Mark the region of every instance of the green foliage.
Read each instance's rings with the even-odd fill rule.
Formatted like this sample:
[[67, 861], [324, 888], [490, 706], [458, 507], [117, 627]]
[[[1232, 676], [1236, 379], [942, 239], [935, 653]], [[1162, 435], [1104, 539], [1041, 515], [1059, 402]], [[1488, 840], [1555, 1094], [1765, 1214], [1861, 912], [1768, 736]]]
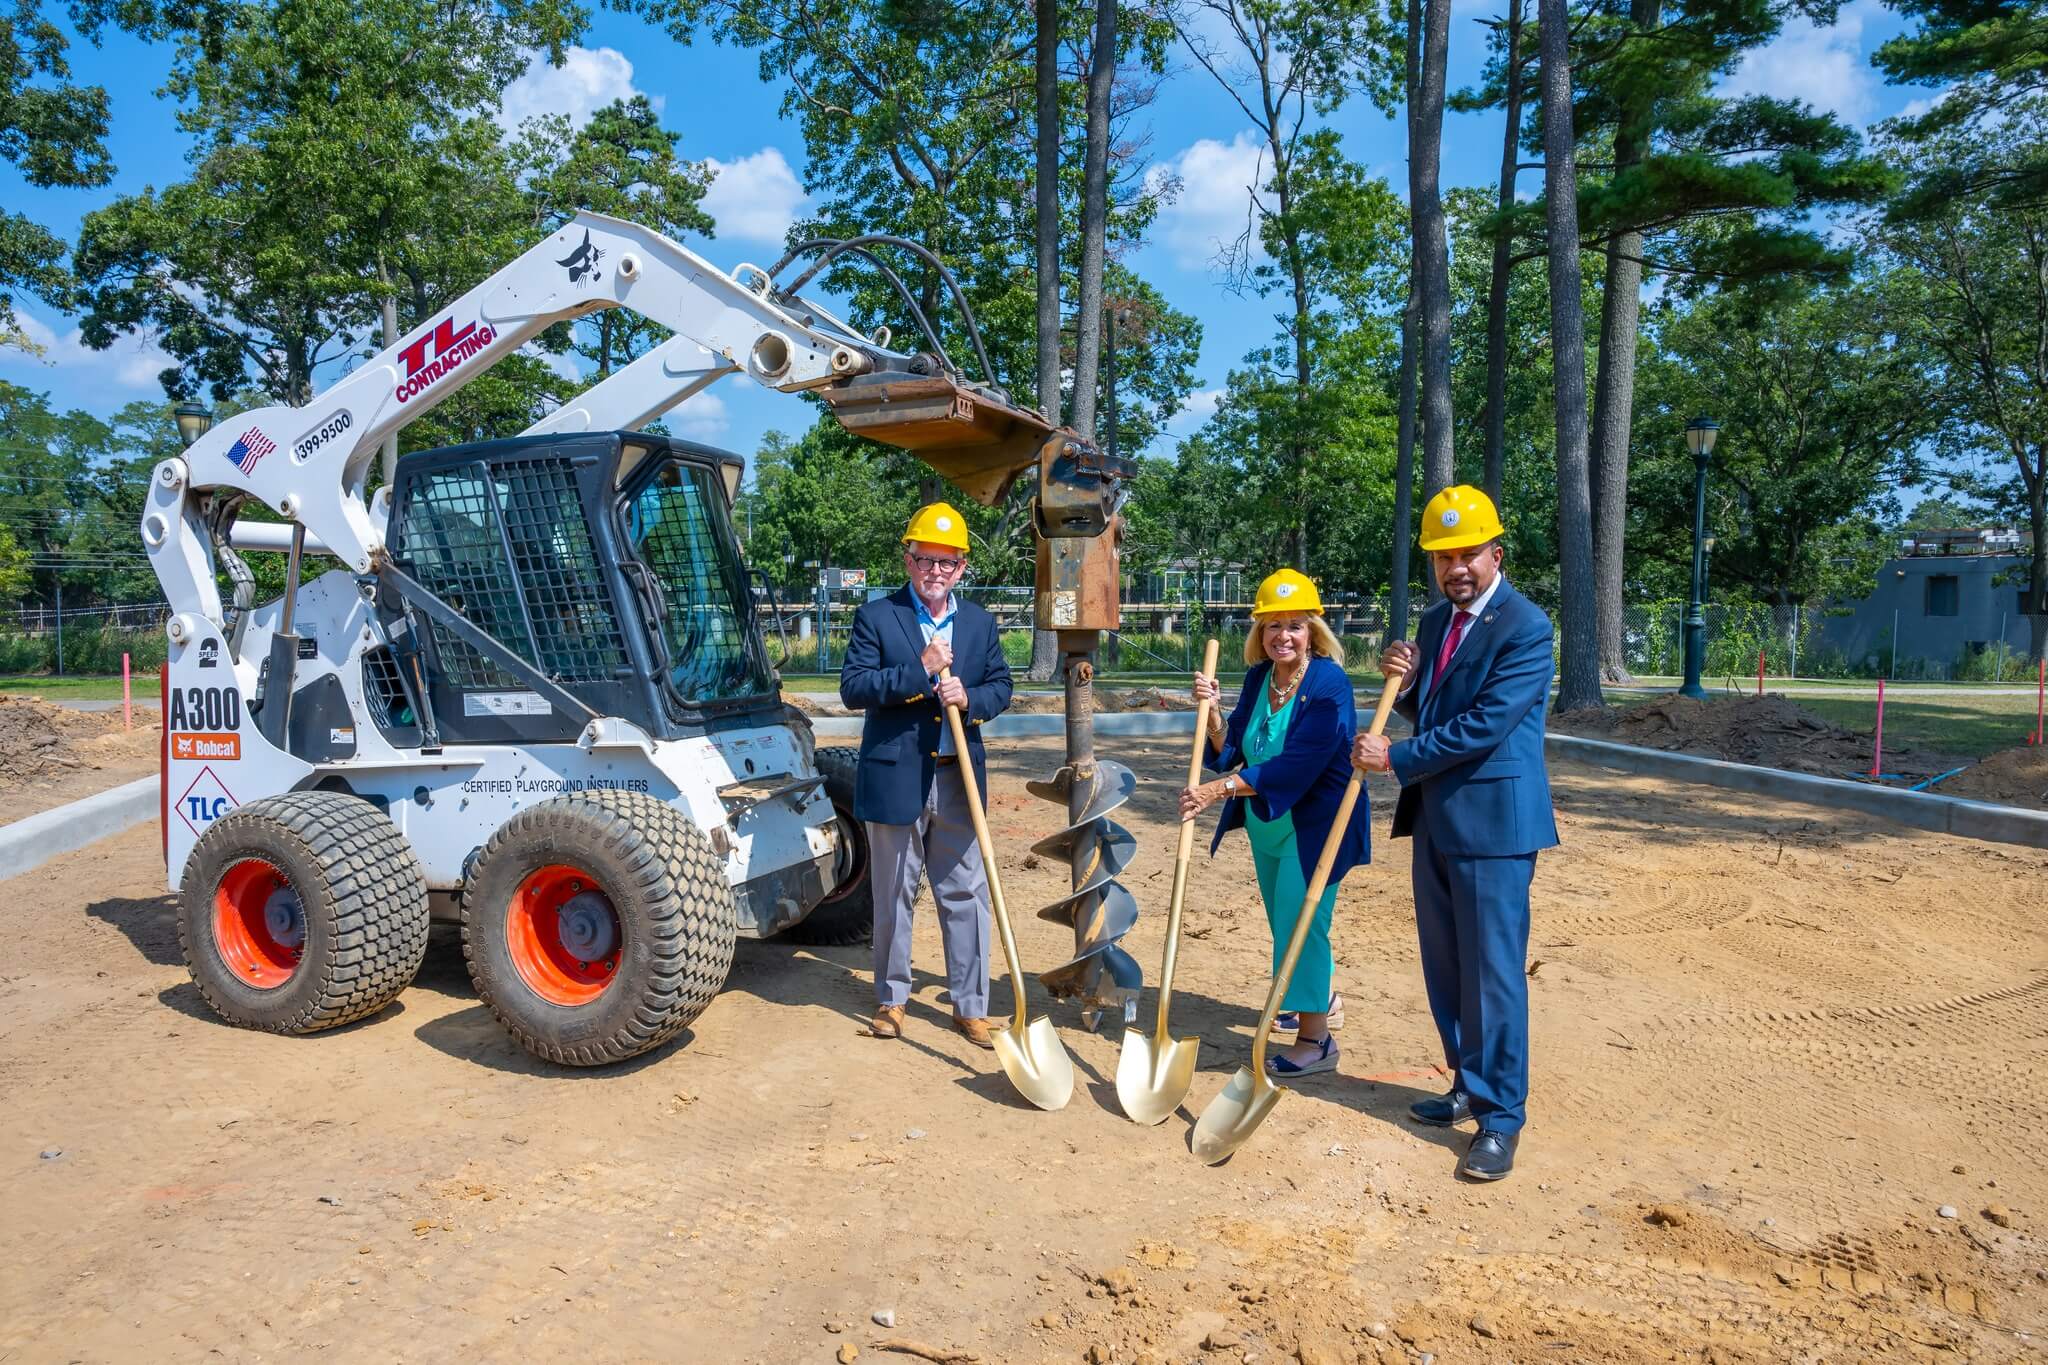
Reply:
[[[1894, 132], [1911, 141], [1971, 139], [1996, 127], [2015, 106], [2048, 94], [2048, 14], [2036, 0], [1889, 0], [1892, 7], [1921, 26], [1882, 44], [1872, 59], [1892, 82], [1947, 87], [1926, 114], [1894, 123]], [[1954, 198], [1980, 194], [1999, 204], [2020, 204], [2048, 197], [2048, 147], [2036, 140], [2009, 147], [2013, 155], [1988, 159], [1977, 155], [1923, 162], [1917, 167], [1911, 190], [1893, 206], [1893, 217], [1937, 216]]]
[[[34, 0], [15, 0], [10, 12], [0, 10], [0, 159], [17, 169], [24, 183], [34, 187], [96, 187], [107, 183], [115, 170], [104, 143], [108, 130], [108, 99], [103, 87], [70, 85], [66, 36]], [[60, 305], [67, 303], [71, 277], [63, 262], [65, 243], [23, 213], [0, 209], [0, 344], [26, 345], [12, 308], [17, 289]]]
[[1899, 516], [1893, 490], [1923, 478], [1927, 439], [1941, 423], [1940, 397], [1918, 357], [1881, 326], [1877, 302], [1867, 290], [1826, 288], [1796, 299], [1730, 293], [1665, 312], [1655, 326], [1656, 352], [1640, 366], [1630, 531], [1632, 578], [1680, 592], [1690, 577], [1694, 464], [1682, 437], [1687, 419], [1712, 410], [1723, 425], [1709, 471], [1708, 530], [1716, 539], [1710, 566], [1715, 589], [1781, 605], [1827, 599], [1867, 583], [1884, 551], [1881, 529]]

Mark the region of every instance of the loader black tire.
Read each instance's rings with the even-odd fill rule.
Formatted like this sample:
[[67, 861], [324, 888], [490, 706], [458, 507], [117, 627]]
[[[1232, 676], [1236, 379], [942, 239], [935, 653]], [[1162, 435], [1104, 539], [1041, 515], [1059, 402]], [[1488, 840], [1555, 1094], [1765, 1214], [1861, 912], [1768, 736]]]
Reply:
[[429, 909], [425, 876], [410, 847], [387, 815], [362, 799], [333, 792], [299, 791], [253, 800], [211, 823], [187, 860], [179, 895], [179, 938], [186, 965], [206, 1002], [230, 1024], [300, 1036], [347, 1024], [378, 1012], [413, 982], [428, 943]]
[[463, 950], [477, 993], [524, 1048], [545, 1060], [568, 1066], [599, 1066], [626, 1060], [670, 1041], [701, 1013], [724, 986], [739, 935], [737, 906], [722, 863], [705, 836], [680, 811], [645, 793], [593, 789], [553, 798], [515, 814], [480, 851], [461, 896]]
[[795, 943], [823, 946], [850, 946], [871, 942], [873, 931], [873, 886], [865, 826], [854, 815], [855, 774], [858, 766], [858, 748], [833, 745], [816, 750], [816, 763], [825, 780], [825, 792], [832, 802], [844, 837], [849, 841], [848, 878], [799, 922], [779, 936]]

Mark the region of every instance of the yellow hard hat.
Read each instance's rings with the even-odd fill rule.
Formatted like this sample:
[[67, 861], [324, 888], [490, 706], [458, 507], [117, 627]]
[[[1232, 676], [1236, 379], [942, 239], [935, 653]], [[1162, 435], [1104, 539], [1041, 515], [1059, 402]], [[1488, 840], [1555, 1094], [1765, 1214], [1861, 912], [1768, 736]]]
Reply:
[[1434, 496], [1424, 509], [1419, 544], [1424, 552], [1467, 548], [1487, 543], [1504, 535], [1503, 526], [1494, 503], [1482, 489], [1467, 485], [1456, 485], [1445, 488]]
[[919, 542], [944, 546], [967, 554], [969, 546], [965, 520], [957, 510], [947, 503], [937, 502], [920, 508], [911, 520], [902, 539], [904, 543]]
[[1270, 615], [1301, 613], [1321, 614], [1322, 606], [1316, 584], [1305, 575], [1291, 568], [1283, 568], [1270, 575], [1259, 584], [1252, 614], [1254, 618]]

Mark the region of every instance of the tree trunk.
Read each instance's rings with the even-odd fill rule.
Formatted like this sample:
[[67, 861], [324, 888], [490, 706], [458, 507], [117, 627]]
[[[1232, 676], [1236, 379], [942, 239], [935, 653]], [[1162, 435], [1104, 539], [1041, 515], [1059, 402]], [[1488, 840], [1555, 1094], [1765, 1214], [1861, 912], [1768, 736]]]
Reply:
[[1504, 476], [1505, 392], [1507, 369], [1507, 324], [1510, 278], [1513, 265], [1513, 237], [1507, 218], [1513, 207], [1520, 148], [1519, 136], [1522, 120], [1521, 52], [1524, 11], [1522, 0], [1513, 0], [1507, 18], [1505, 117], [1501, 171], [1498, 186], [1497, 211], [1501, 220], [1495, 230], [1488, 302], [1487, 363], [1487, 396], [1483, 484], [1488, 495], [1498, 505]]
[[1549, 289], [1552, 334], [1560, 575], [1561, 666], [1558, 711], [1602, 705], [1593, 578], [1590, 492], [1588, 482], [1584, 339], [1569, 38], [1568, 0], [1539, 0]]
[[[1061, 119], [1059, 104], [1057, 53], [1059, 7], [1056, 0], [1036, 0], [1036, 183], [1035, 187], [1036, 301], [1036, 369], [1039, 408], [1056, 427], [1062, 419], [1060, 372], [1059, 174]], [[1058, 640], [1056, 632], [1034, 629], [1029, 680], [1048, 682], [1058, 669]]]
[[[1634, 373], [1636, 366], [1642, 278], [1642, 233], [1629, 229], [1614, 232], [1607, 244], [1589, 478], [1593, 500], [1594, 564], [1598, 637], [1603, 682], [1632, 683], [1624, 658], [1623, 611], [1626, 516]], [[1652, 107], [1638, 82], [1621, 108], [1613, 145], [1617, 176], [1639, 164], [1650, 148]], [[1631, 0], [1631, 23], [1645, 33], [1660, 26], [1662, 0]]]
[[1421, 68], [1410, 132], [1411, 228], [1415, 241], [1420, 321], [1420, 386], [1425, 466], [1424, 493], [1429, 496], [1455, 481], [1450, 363], [1451, 325], [1447, 229], [1440, 193], [1440, 169], [1451, 0], [1427, 0]]
[[1097, 389], [1101, 349], [1102, 295], [1107, 208], [1106, 170], [1108, 154], [1110, 96], [1115, 64], [1116, 0], [1096, 0], [1096, 27], [1087, 79], [1083, 201], [1081, 207], [1082, 240], [1076, 315], [1077, 342], [1071, 424], [1082, 436], [1094, 437], [1098, 399]]
[[1416, 408], [1416, 308], [1412, 289], [1402, 316], [1399, 406], [1390, 598], [1386, 637], [1389, 642], [1406, 638], [1409, 624], [1409, 595], [1412, 572], [1410, 564], [1413, 535], [1414, 443]]
[[[398, 325], [397, 300], [388, 263], [380, 249], [378, 260], [378, 273], [380, 282], [384, 287], [381, 303], [383, 337], [384, 345], [387, 349], [396, 345], [401, 335]], [[398, 439], [395, 431], [385, 439], [382, 447], [381, 464], [383, 482], [387, 487], [395, 483], [395, 468], [398, 456]]]
[[1056, 427], [1061, 422], [1060, 363], [1059, 185], [1060, 129], [1057, 54], [1059, 6], [1057, 0], [1036, 0], [1036, 176], [1035, 193], [1037, 401], [1040, 409]]
[[2037, 445], [2037, 468], [2028, 490], [2032, 525], [2032, 557], [2027, 588], [2032, 627], [2030, 651], [2032, 660], [2037, 663], [2048, 657], [2048, 443]]

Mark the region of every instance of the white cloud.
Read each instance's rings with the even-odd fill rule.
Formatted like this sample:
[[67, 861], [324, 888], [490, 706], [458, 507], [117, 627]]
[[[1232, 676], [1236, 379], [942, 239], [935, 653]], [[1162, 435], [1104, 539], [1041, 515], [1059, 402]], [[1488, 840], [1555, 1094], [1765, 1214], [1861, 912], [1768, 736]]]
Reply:
[[703, 442], [710, 442], [723, 435], [730, 425], [728, 412], [723, 401], [716, 393], [707, 391], [693, 396], [661, 419], [671, 432], [683, 438]]
[[1880, 0], [1855, 0], [1840, 10], [1836, 24], [1822, 28], [1803, 18], [1793, 18], [1775, 41], [1746, 55], [1722, 88], [1729, 95], [1759, 94], [1801, 100], [1859, 126], [1868, 122], [1879, 109], [1879, 89], [1863, 42], [1867, 22], [1883, 13]]
[[715, 174], [701, 205], [714, 219], [719, 240], [762, 242], [780, 248], [807, 196], [793, 170], [778, 148], [770, 146], [729, 163], [707, 158], [706, 164]]
[[1247, 227], [1250, 195], [1262, 186], [1268, 174], [1262, 138], [1252, 130], [1243, 130], [1227, 144], [1211, 139], [1200, 139], [1175, 156], [1148, 169], [1144, 182], [1149, 193], [1173, 196], [1162, 207], [1158, 218], [1160, 238], [1184, 270], [1213, 266]]
[[1165, 429], [1168, 434], [1178, 438], [1189, 436], [1201, 427], [1216, 412], [1225, 393], [1222, 388], [1196, 390], [1187, 396], [1180, 407], [1167, 422]]
[[1930, 113], [1947, 95], [1953, 87], [1946, 87], [1932, 94], [1911, 100], [1899, 110], [1896, 117], [1907, 120], [1916, 119]]
[[18, 364], [64, 369], [73, 381], [88, 378], [93, 384], [106, 383], [123, 390], [160, 394], [159, 372], [176, 364], [173, 358], [157, 347], [150, 335], [138, 334], [122, 337], [105, 351], [95, 351], [83, 345], [81, 329], [73, 328], [61, 336], [34, 316], [17, 309], [16, 316], [25, 337], [44, 353], [40, 356], [12, 351], [0, 352], [11, 359], [19, 355]]
[[[596, 111], [613, 103], [647, 93], [632, 86], [633, 64], [617, 48], [566, 48], [562, 66], [552, 66], [544, 52], [531, 52], [527, 71], [503, 90], [498, 123], [509, 132], [527, 119], [547, 114], [566, 114], [575, 129], [587, 124]], [[664, 106], [662, 96], [647, 96], [658, 113]]]

